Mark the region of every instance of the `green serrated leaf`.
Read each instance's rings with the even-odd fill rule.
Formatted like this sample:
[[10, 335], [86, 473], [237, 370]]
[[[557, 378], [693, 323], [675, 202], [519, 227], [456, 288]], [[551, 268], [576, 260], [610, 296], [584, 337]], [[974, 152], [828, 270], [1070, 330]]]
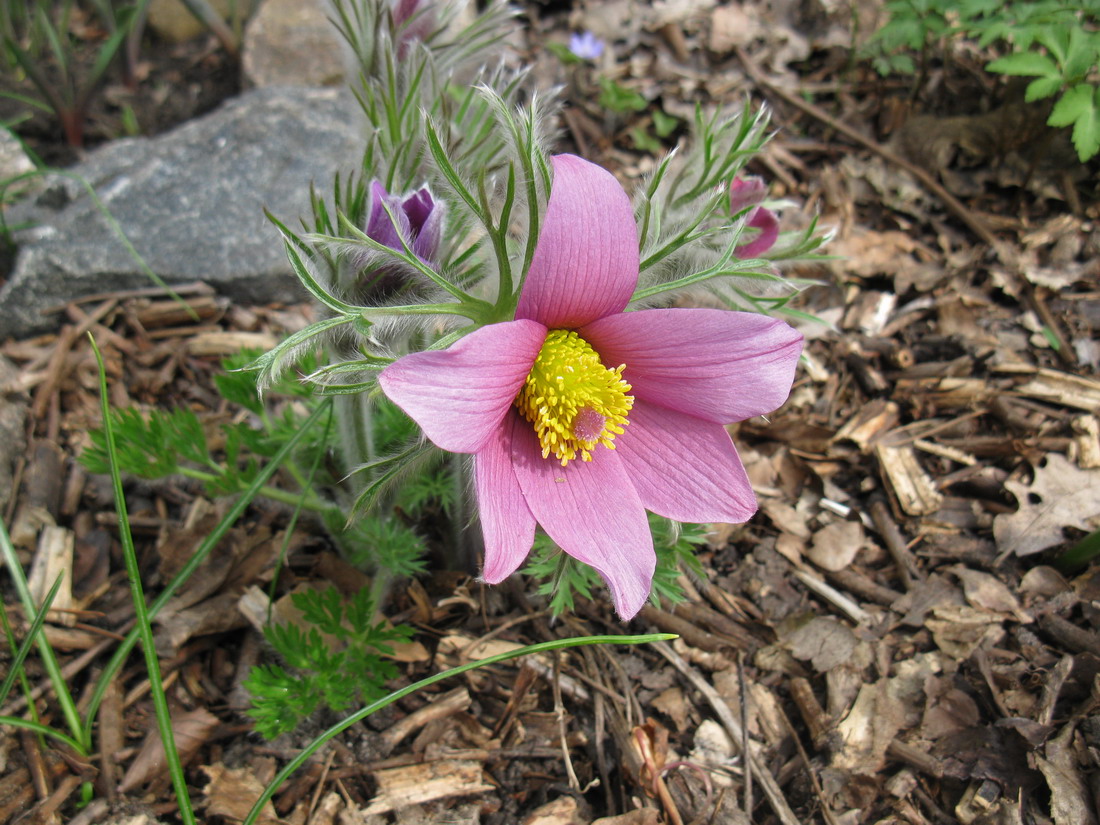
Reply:
[[1055, 104], [1048, 119], [1048, 125], [1055, 127], [1064, 127], [1074, 123], [1083, 117], [1087, 117], [1089, 110], [1095, 107], [1095, 88], [1087, 84], [1079, 84], [1065, 92], [1061, 98]]
[[1100, 46], [1094, 33], [1087, 33], [1076, 25], [1069, 31], [1069, 43], [1063, 67], [1063, 73], [1067, 83], [1074, 83], [1083, 80], [1097, 65], [1098, 50]]
[[302, 611], [304, 619], [322, 632], [340, 638], [347, 634], [343, 626], [343, 607], [341, 594], [334, 586], [323, 590], [310, 589], [292, 594], [291, 599], [295, 607]]
[[1100, 152], [1100, 89], [1087, 84], [1079, 84], [1066, 92], [1056, 103], [1048, 120], [1048, 124], [1055, 127], [1064, 127], [1073, 124], [1072, 141], [1082, 163]]
[[1063, 82], [1061, 77], [1040, 77], [1028, 84], [1025, 93], [1025, 102], [1032, 102], [1053, 96], [1063, 87]]
[[1055, 77], [1061, 80], [1062, 75], [1057, 65], [1049, 56], [1031, 51], [1024, 51], [1010, 54], [992, 61], [985, 66], [988, 71], [1013, 76], [1026, 76]]

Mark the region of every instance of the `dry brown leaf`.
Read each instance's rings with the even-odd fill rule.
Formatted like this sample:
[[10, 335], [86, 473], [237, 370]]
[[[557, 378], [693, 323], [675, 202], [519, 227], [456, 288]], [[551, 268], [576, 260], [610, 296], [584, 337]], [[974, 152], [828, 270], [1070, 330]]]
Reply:
[[1017, 599], [1003, 582], [990, 574], [957, 565], [950, 570], [959, 578], [963, 585], [965, 596], [972, 606], [1004, 614], [1024, 623], [1029, 623], [1033, 620], [1021, 607]]
[[719, 768], [727, 768], [735, 758], [737, 751], [727, 731], [717, 722], [711, 719], [705, 719], [698, 727], [693, 738], [694, 747], [689, 757], [690, 761], [705, 767], [711, 773], [713, 781], [721, 787], [729, 787], [733, 784], [732, 777]]
[[[202, 707], [174, 716], [172, 720], [173, 736], [181, 761], [185, 763], [206, 742], [213, 731], [220, 723], [219, 719]], [[120, 792], [126, 793], [166, 773], [165, 757], [159, 731], [154, 727], [147, 735], [137, 756], [128, 769], [119, 788]]]
[[572, 796], [563, 796], [541, 806], [521, 821], [521, 825], [585, 825], [587, 819], [582, 817], [577, 801]]
[[892, 609], [903, 614], [902, 623], [915, 627], [921, 627], [928, 613], [937, 607], [947, 605], [962, 606], [965, 602], [962, 591], [945, 576], [932, 572], [925, 581], [915, 583], [913, 587], [892, 605]]
[[1078, 763], [1072, 743], [1074, 735], [1074, 725], [1069, 723], [1056, 738], [1049, 741], [1045, 749], [1046, 757], [1035, 754], [1036, 767], [1043, 773], [1051, 792], [1051, 812], [1055, 825], [1096, 825], [1097, 820], [1090, 803], [1091, 795]]
[[927, 698], [921, 723], [921, 736], [925, 739], [932, 741], [970, 728], [978, 724], [981, 717], [977, 704], [970, 695], [954, 687], [951, 679], [931, 676], [925, 681], [924, 690]]
[[807, 552], [808, 558], [824, 570], [835, 572], [845, 569], [852, 563], [864, 543], [864, 531], [861, 523], [856, 521], [839, 521], [827, 525], [814, 534], [812, 546]]
[[754, 7], [736, 4], [716, 8], [712, 11], [709, 44], [709, 49], [719, 55], [727, 53], [738, 47], [748, 46], [757, 36], [764, 33]]
[[1001, 554], [1030, 555], [1062, 543], [1065, 539], [1062, 528], [1071, 527], [1090, 532], [1100, 526], [1100, 470], [1082, 470], [1057, 453], [1050, 453], [1034, 468], [1034, 478], [1030, 484], [1008, 481], [1004, 485], [1016, 496], [1019, 506], [1016, 512], [996, 516], [993, 525], [994, 537]]
[[803, 540], [810, 539], [811, 532], [806, 523], [806, 516], [787, 503], [774, 498], [760, 498], [760, 508], [771, 520], [781, 530]]
[[966, 606], [941, 605], [933, 609], [933, 617], [926, 619], [924, 624], [933, 633], [933, 639], [942, 651], [960, 661], [968, 658], [978, 647], [996, 644], [1004, 636], [1005, 632], [1001, 624], [1003, 617], [999, 614], [987, 610]]
[[794, 657], [811, 663], [817, 672], [826, 672], [837, 666], [847, 663], [856, 650], [859, 641], [849, 628], [831, 617], [817, 617], [787, 635], [784, 640]]
[[155, 635], [157, 652], [166, 657], [174, 656], [188, 640], [195, 636], [226, 632], [245, 626], [246, 620], [237, 610], [238, 596], [230, 593], [223, 593], [186, 609], [173, 612], [166, 610], [154, 619], [158, 625]]
[[[264, 786], [248, 768], [228, 768], [220, 762], [212, 765], [203, 765], [202, 770], [211, 779], [203, 790], [207, 814], [221, 817], [233, 821], [241, 821], [247, 816], [252, 807], [263, 792]], [[257, 822], [262, 823], [275, 823], [279, 822], [271, 802], [269, 801], [264, 804]]]
[[686, 727], [688, 715], [690, 708], [685, 699], [682, 689], [678, 687], [669, 687], [652, 700], [653, 707], [670, 717], [673, 721], [678, 731], [682, 731]]

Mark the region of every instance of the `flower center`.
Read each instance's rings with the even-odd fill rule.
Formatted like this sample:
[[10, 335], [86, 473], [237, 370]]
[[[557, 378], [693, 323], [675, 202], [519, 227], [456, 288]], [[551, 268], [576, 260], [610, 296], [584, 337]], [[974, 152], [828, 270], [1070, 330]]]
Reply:
[[574, 331], [552, 330], [548, 334], [515, 403], [526, 419], [533, 424], [545, 459], [552, 453], [564, 466], [579, 455], [582, 461], [591, 461], [591, 452], [599, 443], [614, 450], [614, 437], [623, 433], [634, 398], [627, 394], [631, 388], [621, 377], [625, 364], [611, 370], [604, 366], [592, 346]]

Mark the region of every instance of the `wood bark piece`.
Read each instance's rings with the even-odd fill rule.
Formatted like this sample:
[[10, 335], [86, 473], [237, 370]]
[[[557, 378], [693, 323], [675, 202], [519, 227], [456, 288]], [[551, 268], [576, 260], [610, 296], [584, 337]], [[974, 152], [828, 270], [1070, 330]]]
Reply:
[[59, 514], [64, 474], [62, 470], [66, 459], [62, 449], [58, 444], [40, 439], [33, 444], [33, 451], [24, 478], [25, 497], [24, 501], [27, 506], [46, 509], [55, 520]]
[[1051, 614], [1040, 617], [1038, 621], [1039, 627], [1063, 646], [1077, 652], [1085, 652], [1100, 657], [1100, 634], [1080, 627], [1059, 616]]
[[833, 441], [851, 440], [862, 450], [866, 451], [876, 440], [879, 436], [895, 427], [899, 421], [900, 409], [896, 403], [879, 398], [864, 406], [840, 428]]
[[183, 303], [173, 300], [164, 300], [140, 302], [134, 307], [134, 313], [143, 328], [148, 330], [209, 320], [221, 315], [228, 306], [228, 301], [224, 297], [209, 295], [201, 295], [188, 299]]
[[54, 584], [60, 576], [61, 583], [52, 601], [46, 620], [71, 627], [76, 624], [76, 616], [68, 611], [73, 607], [72, 582], [73, 557], [75, 542], [74, 533], [67, 528], [48, 525], [42, 529], [28, 579], [28, 585], [32, 599], [37, 607], [41, 607]]
[[807, 726], [811, 740], [815, 748], [820, 749], [825, 745], [826, 739], [832, 728], [831, 721], [818, 701], [808, 680], [802, 677], [796, 676], [791, 678], [789, 686], [790, 694]]
[[887, 607], [891, 607], [897, 599], [901, 598], [903, 594], [886, 586], [882, 585], [855, 569], [849, 568], [847, 569], [828, 573], [828, 578], [841, 587], [865, 599]]
[[1100, 381], [1055, 370], [1039, 368], [1030, 380], [1016, 388], [1016, 392], [1028, 397], [1059, 404], [1093, 413], [1100, 409]]
[[[243, 349], [256, 349], [264, 351], [270, 350], [278, 343], [276, 338], [268, 333], [212, 331], [199, 334], [189, 338], [186, 344], [187, 352], [193, 356], [206, 357], [212, 356], [221, 357], [237, 354]], [[185, 334], [190, 335], [194, 330], [184, 329]]]
[[1077, 464], [1084, 469], [1091, 469], [1100, 468], [1100, 420], [1094, 415], [1084, 415], [1076, 417], [1070, 424], [1075, 434], [1074, 441], [1077, 447]]
[[408, 806], [445, 798], [478, 794], [494, 790], [494, 786], [483, 782], [481, 763], [470, 760], [445, 760], [376, 771], [374, 777], [378, 785], [378, 793], [366, 808], [360, 812], [365, 815], [386, 813]]
[[930, 515], [938, 511], [943, 502], [943, 497], [936, 489], [932, 480], [919, 464], [914, 448], [907, 446], [890, 446], [880, 443], [874, 448], [882, 474], [902, 510], [909, 515], [917, 516]]
[[640, 612], [639, 617], [655, 626], [662, 631], [676, 634], [683, 638], [688, 645], [711, 652], [717, 652], [730, 649], [738, 649], [738, 645], [734, 641], [721, 638], [700, 628], [687, 619], [667, 612], [646, 603]]
[[471, 703], [471, 697], [466, 687], [460, 687], [432, 699], [428, 704], [400, 720], [380, 735], [381, 739], [390, 750], [406, 737], [431, 722], [443, 719], [453, 714], [468, 709]]
[[[5, 825], [18, 815], [24, 814], [32, 802], [35, 792], [30, 773], [25, 766], [10, 771], [7, 775], [0, 779], [0, 825]], [[43, 756], [49, 776], [53, 779], [60, 779], [68, 770], [68, 766], [55, 752], [47, 750]]]

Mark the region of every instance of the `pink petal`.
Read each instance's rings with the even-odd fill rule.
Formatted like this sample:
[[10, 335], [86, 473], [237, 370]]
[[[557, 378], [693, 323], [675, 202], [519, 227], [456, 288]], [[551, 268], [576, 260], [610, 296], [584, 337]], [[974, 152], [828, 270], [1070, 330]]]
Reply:
[[768, 251], [774, 244], [778, 237], [779, 224], [778, 219], [772, 211], [762, 207], [758, 207], [751, 213], [747, 226], [759, 230], [759, 235], [749, 243], [736, 247], [735, 254], [742, 259], [757, 257]]
[[758, 176], [747, 176], [745, 177], [736, 177], [731, 181], [729, 189], [730, 201], [730, 213], [735, 216], [746, 208], [759, 205], [767, 196], [767, 187], [763, 179]]
[[418, 352], [402, 357], [382, 371], [378, 380], [386, 395], [420, 425], [426, 436], [439, 447], [450, 452], [473, 453], [480, 451], [501, 423], [523, 383], [546, 336], [546, 329], [536, 322], [525, 320], [489, 325], [472, 332], [445, 350]]
[[721, 425], [770, 412], [782, 405], [789, 394], [802, 345], [802, 335], [782, 321], [758, 314], [699, 308], [644, 310], [607, 317], [587, 325], [578, 333], [593, 346], [607, 367], [627, 364], [623, 376], [631, 385], [635, 397]]
[[552, 158], [554, 177], [551, 194], [532, 263], [519, 300], [516, 317], [536, 320], [550, 328], [575, 328], [603, 316], [621, 312], [626, 306], [637, 284], [639, 265], [637, 228], [630, 200], [615, 178], [602, 168], [573, 155], [559, 155]]
[[756, 500], [745, 470], [729, 435], [722, 426], [636, 399], [623, 435], [616, 437], [616, 450], [644, 506], [655, 513], [681, 522], [704, 523], [718, 522], [741, 523], [748, 520], [757, 509]]
[[599, 447], [590, 462], [572, 461], [564, 468], [554, 459], [543, 459], [538, 441], [530, 424], [517, 415], [512, 447], [514, 472], [529, 508], [550, 537], [569, 555], [595, 568], [609, 586], [617, 613], [624, 620], [632, 618], [644, 604], [650, 592], [656, 559], [647, 517], [643, 505], [615, 451]]
[[494, 584], [501, 582], [515, 571], [528, 555], [532, 546], [536, 521], [524, 499], [512, 467], [511, 449], [513, 422], [511, 418], [519, 416], [510, 412], [474, 459], [474, 480], [485, 547], [485, 554], [482, 577], [487, 583]]

